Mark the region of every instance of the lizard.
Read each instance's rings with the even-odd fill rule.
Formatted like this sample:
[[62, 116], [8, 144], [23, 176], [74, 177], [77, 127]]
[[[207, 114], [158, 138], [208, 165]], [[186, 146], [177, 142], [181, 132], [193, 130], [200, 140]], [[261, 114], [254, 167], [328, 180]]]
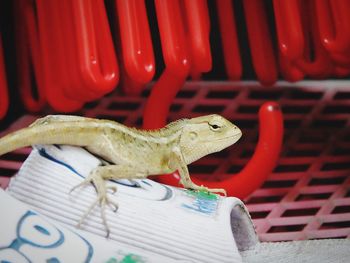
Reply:
[[[114, 121], [69, 115], [50, 115], [38, 119], [28, 126], [8, 134], [0, 139], [0, 156], [19, 148], [42, 144], [70, 145], [84, 147], [91, 153], [100, 157], [108, 162], [95, 168], [80, 184], [74, 187], [71, 191], [79, 187], [92, 183], [96, 190], [97, 196], [96, 200], [89, 208], [78, 223], [78, 227], [96, 205], [100, 206], [102, 218], [108, 237], [110, 232], [105, 215], [106, 205], [114, 206], [116, 212], [118, 204], [112, 201], [107, 194], [108, 188], [104, 180], [117, 179], [139, 179], [154, 175], [168, 174], [177, 170], [180, 176], [180, 183], [185, 188], [199, 191], [201, 190], [209, 192], [226, 194], [225, 189], [210, 189], [204, 186], [199, 186], [193, 183], [190, 177], [187, 165], [209, 154], [220, 151], [237, 142], [242, 134], [241, 130], [235, 125], [220, 115], [213, 114], [189, 119], [181, 119], [170, 123], [163, 128], [155, 130], [146, 130], [129, 127]], [[113, 191], [118, 190], [113, 186]]]

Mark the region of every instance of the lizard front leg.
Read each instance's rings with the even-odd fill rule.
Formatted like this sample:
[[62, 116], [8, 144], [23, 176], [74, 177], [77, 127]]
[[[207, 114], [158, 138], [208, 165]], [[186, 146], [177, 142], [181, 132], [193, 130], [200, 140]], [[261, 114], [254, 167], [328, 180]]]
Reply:
[[107, 205], [113, 206], [115, 211], [118, 209], [118, 204], [113, 201], [108, 197], [107, 192], [108, 188], [111, 188], [114, 192], [118, 189], [115, 186], [111, 187], [106, 186], [105, 180], [114, 179], [127, 179], [144, 178], [148, 176], [147, 174], [139, 172], [138, 170], [131, 166], [127, 165], [109, 165], [105, 166], [99, 166], [93, 170], [87, 178], [81, 183], [73, 188], [71, 191], [73, 191], [77, 188], [91, 183], [94, 185], [97, 193], [97, 197], [96, 201], [92, 204], [84, 214], [78, 224], [79, 227], [87, 217], [89, 215], [96, 205], [99, 205], [101, 209], [101, 216], [102, 220], [107, 232], [107, 237], [109, 236], [110, 230], [107, 221], [105, 211]]
[[225, 189], [215, 188], [211, 189], [204, 186], [199, 186], [192, 182], [189, 173], [187, 166], [185, 162], [182, 154], [179, 148], [175, 146], [172, 150], [168, 163], [169, 168], [172, 170], [178, 170], [180, 177], [180, 182], [185, 188], [190, 189], [201, 191], [201, 190], [214, 193], [221, 193], [225, 195], [226, 197], [226, 193]]

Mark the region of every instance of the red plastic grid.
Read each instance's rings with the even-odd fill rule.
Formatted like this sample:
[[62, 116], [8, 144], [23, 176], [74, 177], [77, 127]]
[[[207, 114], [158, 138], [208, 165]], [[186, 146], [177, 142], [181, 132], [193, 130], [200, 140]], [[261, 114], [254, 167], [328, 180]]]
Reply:
[[[240, 170], [249, 159], [253, 152], [257, 141], [257, 113], [260, 105], [267, 100], [275, 100], [279, 102], [284, 113], [285, 132], [283, 149], [276, 168], [265, 183], [245, 200], [262, 241], [297, 240], [323, 238], [350, 238], [350, 90], [345, 82], [306, 82], [296, 85], [281, 83], [275, 87], [263, 88], [253, 82], [238, 83], [228, 82], [190, 82], [180, 91], [171, 108], [169, 121], [184, 117], [191, 117], [213, 113], [221, 114], [236, 123], [243, 131], [243, 137], [237, 144], [222, 152], [205, 157], [190, 166], [191, 176], [219, 180]], [[130, 126], [141, 126], [143, 108], [149, 91], [145, 91], [142, 97], [129, 97], [114, 93], [97, 102], [88, 105], [79, 113], [89, 117], [106, 118], [118, 121]], [[30, 150], [22, 149], [0, 157], [0, 176], [11, 176], [16, 172]], [[27, 115], [15, 124], [18, 128], [29, 123], [36, 117]]]

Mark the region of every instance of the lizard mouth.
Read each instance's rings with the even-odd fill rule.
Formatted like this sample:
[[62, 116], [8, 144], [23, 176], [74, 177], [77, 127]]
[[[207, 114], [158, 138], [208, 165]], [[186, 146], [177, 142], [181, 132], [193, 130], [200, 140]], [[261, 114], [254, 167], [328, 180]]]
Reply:
[[242, 135], [242, 133], [237, 133], [237, 134], [225, 137], [217, 140], [217, 141], [221, 141], [231, 139], [236, 139], [237, 142], [241, 137]]
[[218, 149], [216, 150], [219, 151], [234, 144], [241, 138], [242, 134], [240, 133], [241, 134], [237, 134], [230, 136], [229, 136], [222, 138], [216, 140], [214, 144], [216, 145], [211, 147]]

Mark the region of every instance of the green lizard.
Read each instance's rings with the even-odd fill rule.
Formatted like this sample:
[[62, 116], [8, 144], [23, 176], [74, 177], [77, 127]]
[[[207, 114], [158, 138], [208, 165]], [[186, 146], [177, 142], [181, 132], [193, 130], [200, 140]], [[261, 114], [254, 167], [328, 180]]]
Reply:
[[28, 127], [22, 129], [9, 134], [0, 139], [0, 155], [4, 154], [19, 148], [37, 144], [54, 144], [73, 145], [85, 147], [88, 151], [101, 157], [110, 163], [109, 165], [98, 166], [82, 183], [72, 189], [91, 183], [96, 187], [97, 199], [86, 212], [79, 223], [80, 225], [97, 203], [101, 208], [101, 216], [109, 236], [109, 229], [106, 221], [105, 212], [106, 205], [112, 205], [117, 209], [118, 205], [108, 198], [106, 185], [104, 180], [115, 179], [128, 179], [145, 178], [150, 175], [158, 175], [170, 173], [178, 170], [180, 177], [180, 182], [186, 189], [201, 190], [226, 194], [225, 189], [209, 189], [203, 186], [198, 186], [191, 181], [188, 170], [187, 165], [211, 153], [220, 151], [238, 141], [242, 134], [239, 128], [221, 116], [217, 115], [210, 115], [188, 119], [182, 119], [171, 123], [159, 130], [142, 130], [128, 127], [113, 121], [65, 115], [49, 115], [36, 121]]

